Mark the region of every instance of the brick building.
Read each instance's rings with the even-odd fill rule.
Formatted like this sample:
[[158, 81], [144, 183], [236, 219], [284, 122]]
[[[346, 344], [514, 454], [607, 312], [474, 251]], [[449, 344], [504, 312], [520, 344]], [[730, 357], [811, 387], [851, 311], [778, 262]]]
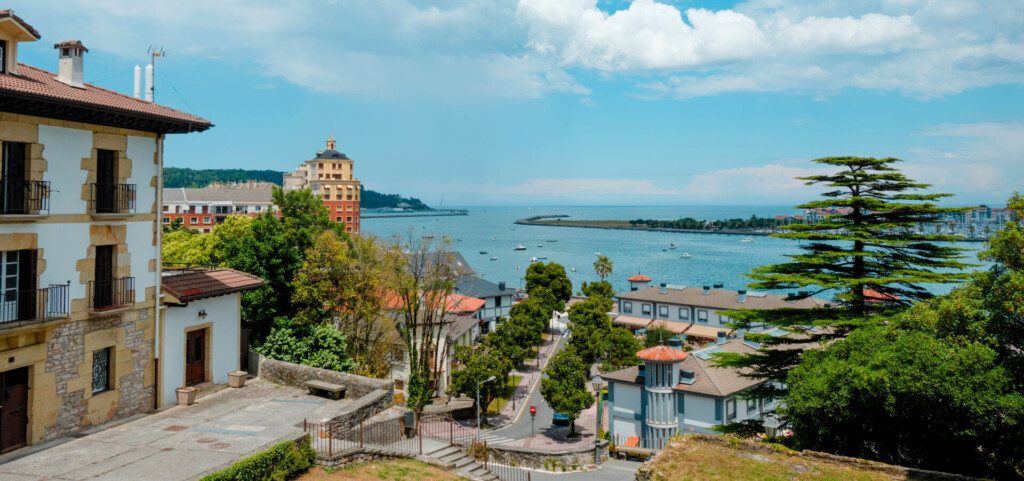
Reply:
[[204, 188], [170, 188], [164, 190], [162, 221], [166, 226], [181, 218], [181, 226], [209, 234], [217, 224], [222, 223], [230, 215], [244, 215], [255, 216], [268, 212], [276, 211], [272, 197], [273, 184], [262, 182], [249, 181], [238, 183], [216, 183]]
[[303, 163], [294, 172], [284, 174], [284, 189], [287, 191], [307, 188], [312, 190], [314, 194], [322, 196], [324, 205], [329, 209], [330, 218], [335, 221], [345, 223], [347, 232], [358, 234], [360, 230], [360, 210], [361, 182], [354, 176], [353, 161], [344, 154], [335, 149], [335, 139], [328, 138], [325, 150], [318, 152], [314, 158]]

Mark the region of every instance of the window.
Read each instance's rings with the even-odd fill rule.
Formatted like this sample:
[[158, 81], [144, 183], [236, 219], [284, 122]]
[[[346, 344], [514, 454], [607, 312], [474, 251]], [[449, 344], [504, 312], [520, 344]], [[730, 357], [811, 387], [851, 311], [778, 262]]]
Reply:
[[678, 318], [681, 320], [689, 320], [690, 316], [690, 312], [689, 308], [679, 308], [678, 311]]
[[341, 216], [337, 216], [336, 218], [336, 222], [342, 222], [342, 218]]
[[669, 314], [669, 310], [668, 306], [659, 306], [659, 316], [664, 317], [662, 318], [667, 318]]
[[170, 212], [171, 210], [171, 206], [169, 205], [164, 205], [163, 211], [166, 212]]
[[736, 398], [731, 398], [726, 401], [725, 405], [726, 409], [726, 421], [731, 422], [736, 419]]
[[642, 306], [641, 310], [643, 315], [650, 315], [652, 312], [652, 308], [651, 304], [647, 304], [645, 302]]
[[494, 307], [502, 307], [502, 297], [500, 296], [495, 296], [494, 301]]
[[718, 422], [722, 421], [723, 401], [720, 399], [715, 399], [715, 421]]
[[111, 360], [112, 348], [108, 348], [100, 349], [93, 352], [92, 379], [92, 394], [96, 394], [102, 392], [107, 391], [111, 389]]
[[346, 222], [352, 222], [352, 218], [351, 216], [347, 216], [346, 218]]
[[0, 73], [7, 73], [7, 64], [6, 59], [7, 45], [7, 41], [0, 40]]
[[353, 207], [350, 205], [349, 204], [346, 208], [346, 210], [350, 212], [353, 211]]
[[708, 321], [708, 311], [705, 309], [698, 309], [697, 312], [697, 321], [701, 323], [707, 323]]
[[0, 171], [0, 213], [7, 214], [29, 214], [29, 191], [26, 186], [28, 168], [27, 155], [27, 144], [19, 142], [13, 142], [3, 141], [2, 146], [2, 171]]
[[198, 218], [196, 217], [191, 217], [190, 219], [190, 223], [193, 224], [198, 224]]
[[628, 301], [624, 301], [622, 305], [622, 309], [624, 313], [632, 313], [632, 303]]
[[757, 400], [753, 398], [747, 398], [746, 401], [746, 410], [747, 414], [751, 414], [757, 411]]
[[335, 211], [338, 212], [342, 212], [343, 210], [342, 206], [338, 205], [340, 206], [336, 206]]
[[163, 223], [165, 224], [169, 224], [171, 221], [172, 220], [168, 217], [164, 217], [163, 219]]
[[211, 224], [211, 218], [208, 216], [207, 216], [203, 218], [203, 223], [206, 224]]

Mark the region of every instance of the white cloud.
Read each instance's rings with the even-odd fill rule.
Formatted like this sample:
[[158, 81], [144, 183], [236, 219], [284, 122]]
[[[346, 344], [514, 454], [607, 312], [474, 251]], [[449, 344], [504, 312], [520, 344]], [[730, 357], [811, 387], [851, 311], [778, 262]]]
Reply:
[[797, 178], [819, 173], [820, 170], [776, 164], [718, 170], [695, 175], [684, 190], [688, 198], [711, 202], [719, 201], [736, 202], [738, 198], [744, 203], [759, 203], [764, 202], [780, 204], [804, 201], [816, 195], [821, 190], [807, 185]]
[[922, 131], [928, 146], [911, 148], [905, 171], [912, 177], [933, 184], [937, 189], [954, 193], [965, 200], [998, 202], [1006, 199], [1012, 192], [1024, 189], [1020, 179], [1024, 179], [1024, 122], [986, 122], [962, 124], [943, 124]]

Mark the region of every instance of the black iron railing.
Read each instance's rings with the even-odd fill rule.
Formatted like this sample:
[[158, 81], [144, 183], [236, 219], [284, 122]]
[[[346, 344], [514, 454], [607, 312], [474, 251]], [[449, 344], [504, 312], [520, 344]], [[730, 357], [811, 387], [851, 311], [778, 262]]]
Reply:
[[136, 184], [102, 183], [92, 183], [90, 186], [91, 199], [90, 208], [92, 213], [101, 213], [117, 214], [132, 213], [135, 211], [136, 197]]
[[0, 294], [0, 325], [15, 322], [41, 320], [49, 320], [63, 318], [69, 316], [69, 284], [58, 284], [44, 288], [20, 291], [11, 291]]
[[19, 215], [49, 213], [50, 181], [19, 181], [11, 179], [1, 179], [0, 184], [0, 215]]
[[135, 297], [135, 281], [134, 277], [125, 277], [106, 280], [90, 281], [88, 295], [91, 309], [96, 310], [114, 309], [134, 304]]

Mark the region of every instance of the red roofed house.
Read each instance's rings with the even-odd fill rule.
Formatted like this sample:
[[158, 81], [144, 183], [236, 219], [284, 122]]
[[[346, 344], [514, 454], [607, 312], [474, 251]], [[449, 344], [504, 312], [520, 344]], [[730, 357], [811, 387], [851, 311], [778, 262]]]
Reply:
[[227, 383], [228, 373], [241, 369], [241, 292], [261, 287], [265, 283], [258, 277], [230, 269], [208, 269], [164, 270], [162, 274], [163, 304], [167, 307], [161, 311], [161, 319], [158, 352], [160, 358], [157, 388], [158, 406], [162, 408], [176, 404], [176, 389], [181, 387], [202, 386]]
[[212, 126], [209, 120], [90, 84], [83, 64], [88, 50], [79, 40], [55, 41], [52, 63], [47, 70], [18, 62], [23, 43], [39, 41], [41, 33], [9, 10], [0, 10], [0, 262], [3, 274], [0, 278], [0, 379], [0, 453], [73, 435], [88, 427], [152, 410], [156, 402], [156, 372], [157, 300], [161, 291], [160, 256], [160, 178], [167, 135], [204, 131]]

